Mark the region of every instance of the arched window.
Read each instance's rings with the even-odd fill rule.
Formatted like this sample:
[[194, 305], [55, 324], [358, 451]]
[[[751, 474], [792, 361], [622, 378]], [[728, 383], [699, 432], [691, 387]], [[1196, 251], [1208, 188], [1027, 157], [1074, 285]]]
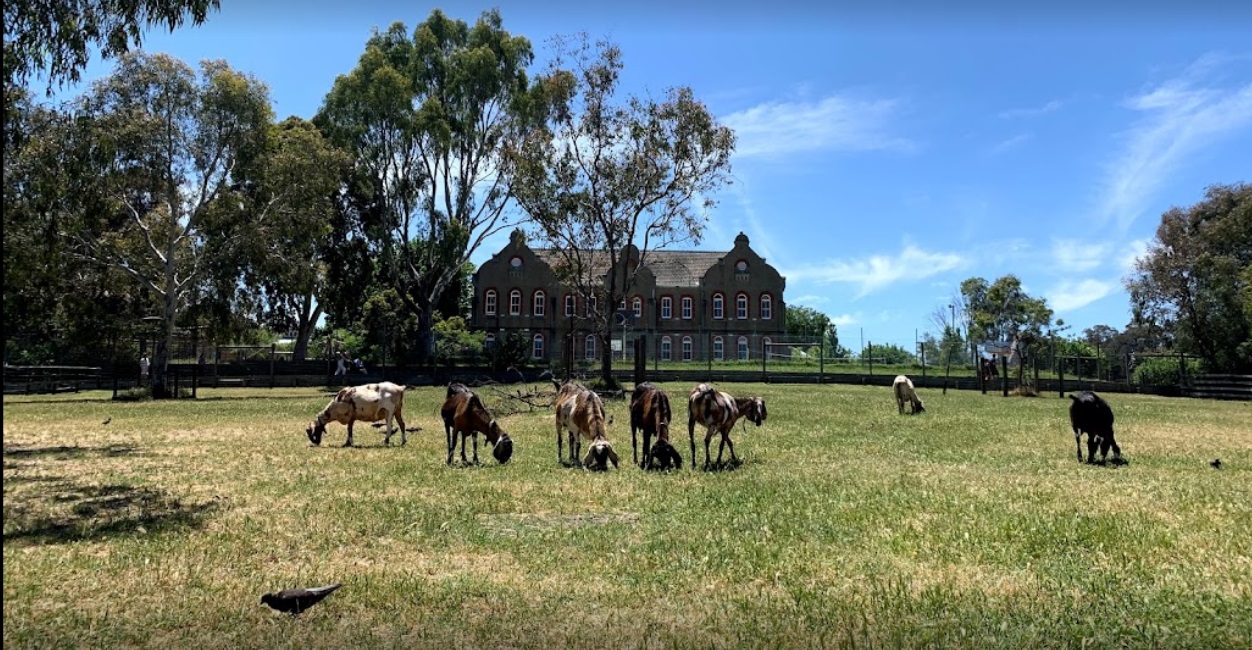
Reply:
[[488, 316], [493, 316], [497, 314], [497, 305], [498, 295], [495, 289], [488, 289], [484, 295], [484, 314]]
[[587, 298], [587, 315], [592, 316], [596, 314], [598, 310], [598, 298], [594, 295], [589, 295]]
[[518, 315], [521, 313], [522, 293], [519, 289], [514, 289], [510, 291], [509, 298], [509, 315]]
[[749, 355], [748, 339], [744, 336], [740, 336], [737, 343], [739, 360], [749, 360], [750, 356]]
[[771, 347], [772, 339], [768, 337], [764, 337], [762, 340], [762, 352], [763, 358], [768, 360], [771, 358], [773, 351]]
[[749, 301], [747, 294], [741, 293], [736, 296], [736, 318], [740, 320], [747, 320], [749, 311], [748, 307]]
[[532, 359], [541, 359], [545, 358], [545, 347], [543, 334], [536, 333], [533, 337], [532, 342]]
[[713, 295], [712, 300], [712, 318], [716, 320], [720, 320], [724, 318], [724, 296], [719, 293]]
[[765, 293], [760, 296], [760, 320], [772, 320], [772, 295]]
[[532, 315], [538, 317], [544, 317], [546, 314], [546, 296], [545, 292], [541, 290], [536, 290], [533, 296], [533, 308]]
[[682, 340], [681, 346], [682, 360], [685, 361], [693, 361], [693, 339], [689, 336], [685, 336]]
[[666, 296], [661, 298], [660, 309], [660, 318], [665, 320], [672, 319], [672, 297]]
[[716, 361], [724, 361], [724, 342], [722, 336], [714, 337], [713, 344], [713, 356]]
[[576, 300], [574, 294], [566, 294], [564, 302], [565, 308], [565, 316], [570, 317], [575, 316]]
[[637, 296], [632, 300], [632, 308], [635, 318], [638, 319], [642, 317], [642, 308], [643, 302], [641, 297]]
[[496, 338], [494, 333], [488, 333], [485, 337], [484, 341], [484, 345], [485, 349], [490, 349], [494, 346]]
[[685, 320], [691, 320], [693, 317], [693, 299], [688, 296], [684, 296], [681, 301], [681, 317]]
[[661, 341], [661, 361], [670, 361], [672, 358], [672, 344], [670, 336], [664, 336]]
[[588, 335], [585, 340], [585, 359], [590, 360], [596, 360], [596, 337], [593, 335]]

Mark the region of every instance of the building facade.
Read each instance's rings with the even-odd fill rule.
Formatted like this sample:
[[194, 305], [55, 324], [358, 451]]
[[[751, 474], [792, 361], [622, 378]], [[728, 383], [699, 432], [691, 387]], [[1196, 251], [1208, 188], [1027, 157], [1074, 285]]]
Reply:
[[[644, 336], [650, 359], [677, 362], [759, 360], [770, 342], [781, 341], [785, 333], [785, 279], [750, 247], [748, 236], [740, 232], [728, 252], [650, 250], [625, 300], [617, 306], [612, 344], [616, 357], [633, 357], [634, 340]], [[557, 263], [556, 251], [530, 248], [521, 232], [515, 230], [508, 245], [479, 267], [473, 277], [474, 301], [471, 328], [486, 332], [488, 346], [515, 331], [530, 342], [531, 359], [559, 364], [569, 352], [576, 361], [598, 361], [601, 343], [586, 315], [597, 311], [596, 296], [583, 296], [561, 283], [553, 269]], [[638, 260], [638, 250], [628, 245], [620, 259]]]

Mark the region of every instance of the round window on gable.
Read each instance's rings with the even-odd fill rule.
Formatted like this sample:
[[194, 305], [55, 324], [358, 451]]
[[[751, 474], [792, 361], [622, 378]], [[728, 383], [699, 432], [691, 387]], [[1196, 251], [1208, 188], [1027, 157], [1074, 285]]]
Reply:
[[736, 271], [739, 273], [746, 273], [748, 270], [748, 265], [746, 260], [739, 260], [736, 264]]
[[509, 264], [512, 269], [521, 269], [523, 264], [522, 258], [518, 256], [513, 256], [510, 260]]

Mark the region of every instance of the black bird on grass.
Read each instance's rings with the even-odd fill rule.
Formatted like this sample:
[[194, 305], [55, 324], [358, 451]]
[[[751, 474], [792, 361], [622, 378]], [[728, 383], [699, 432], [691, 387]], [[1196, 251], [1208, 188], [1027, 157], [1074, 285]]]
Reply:
[[112, 416], [108, 417], [102, 423], [102, 425], [108, 425], [111, 421], [111, 417]]
[[279, 592], [266, 594], [261, 597], [261, 602], [275, 610], [297, 615], [317, 603], [342, 586], [341, 582], [336, 584], [319, 587], [286, 589]]
[[1215, 458], [1208, 463], [1215, 469], [1221, 469], [1222, 465], [1222, 462], [1220, 458]]

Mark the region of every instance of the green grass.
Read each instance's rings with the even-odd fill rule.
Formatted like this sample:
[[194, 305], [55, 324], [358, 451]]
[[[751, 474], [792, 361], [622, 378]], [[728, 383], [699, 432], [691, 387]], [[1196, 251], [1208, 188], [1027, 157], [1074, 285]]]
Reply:
[[[603, 474], [558, 466], [550, 410], [502, 417], [517, 446], [512, 463], [498, 467], [484, 446], [481, 468], [445, 467], [439, 389], [427, 387], [407, 396], [408, 424], [422, 426], [405, 448], [382, 448], [379, 430], [358, 426], [358, 449], [340, 449], [344, 428], [333, 424], [322, 448], [310, 448], [302, 430], [328, 397], [312, 389], [204, 389], [198, 401], [113, 403], [106, 392], [4, 399], [4, 647], [125, 647], [129, 646], [310, 648], [801, 647], [1250, 647], [1252, 635], [1252, 404], [1110, 394], [1128, 466], [1102, 467], [1076, 463], [1065, 400], [920, 390], [928, 413], [901, 417], [886, 387], [725, 384], [730, 393], [765, 395], [770, 415], [764, 426], [734, 433], [743, 464], [732, 471], [647, 473], [629, 466]], [[259, 605], [263, 592], [339, 581], [345, 587], [295, 621]], [[631, 456], [626, 403], [613, 401], [610, 436], [624, 460]], [[666, 385], [683, 430], [687, 385]], [[502, 403], [498, 393], [482, 393], [490, 408]], [[1219, 472], [1206, 462], [1219, 455], [1226, 465]], [[679, 448], [690, 461], [685, 431]]]

